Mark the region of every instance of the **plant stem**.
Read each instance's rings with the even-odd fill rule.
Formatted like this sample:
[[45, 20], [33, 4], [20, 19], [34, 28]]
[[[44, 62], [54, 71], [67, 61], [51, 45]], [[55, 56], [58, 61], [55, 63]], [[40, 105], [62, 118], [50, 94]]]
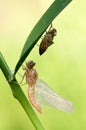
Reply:
[[26, 113], [28, 117], [29, 117], [33, 124], [36, 129], [37, 130], [44, 130], [44, 129], [38, 118], [32, 108], [26, 97], [23, 92], [15, 77], [13, 79], [13, 75], [6, 62], [4, 58], [1, 53], [0, 51], [0, 67], [5, 77], [9, 84], [12, 91], [14, 97], [19, 101]]

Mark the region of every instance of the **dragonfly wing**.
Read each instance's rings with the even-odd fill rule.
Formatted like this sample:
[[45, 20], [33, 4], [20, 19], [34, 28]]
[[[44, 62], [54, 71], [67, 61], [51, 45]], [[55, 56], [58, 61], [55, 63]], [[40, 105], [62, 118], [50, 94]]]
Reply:
[[53, 88], [51, 88], [43, 81], [39, 79], [38, 78], [35, 88], [35, 96], [38, 101], [41, 105], [45, 105], [51, 107], [53, 107], [59, 109], [63, 111], [70, 112], [73, 110], [73, 106], [71, 102], [70, 101], [63, 98], [57, 94], [51, 89]]

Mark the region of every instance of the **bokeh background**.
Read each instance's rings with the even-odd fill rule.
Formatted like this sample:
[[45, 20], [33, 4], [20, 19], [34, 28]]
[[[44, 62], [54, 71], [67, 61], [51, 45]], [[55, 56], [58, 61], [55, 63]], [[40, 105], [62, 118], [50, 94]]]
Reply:
[[[38, 71], [39, 77], [49, 84], [52, 88], [62, 96], [72, 101], [75, 110], [71, 113], [67, 113], [54, 109], [43, 107], [43, 114], [41, 115], [37, 112], [36, 112], [39, 118], [44, 126], [46, 130], [82, 130], [80, 129], [86, 130], [86, 6], [86, 0], [73, 0], [61, 13], [53, 22], [53, 26], [57, 29], [58, 33], [54, 40], [54, 44], [46, 51], [44, 55], [40, 56], [38, 53], [38, 46], [36, 45], [26, 60], [33, 59], [36, 63], [36, 70]], [[39, 0], [35, 1], [25, 0], [20, 0], [16, 1], [12, 0], [0, 0], [0, 50], [5, 58], [11, 70], [13, 70], [19, 58], [22, 49], [26, 39], [28, 35], [34, 26], [53, 1], [54, 0]], [[8, 84], [2, 72], [0, 70], [0, 130], [34, 130], [34, 127], [21, 106], [18, 101], [13, 98], [12, 93]], [[21, 86], [27, 97], [27, 84], [26, 86]], [[40, 44], [41, 39], [40, 39], [37, 44]]]

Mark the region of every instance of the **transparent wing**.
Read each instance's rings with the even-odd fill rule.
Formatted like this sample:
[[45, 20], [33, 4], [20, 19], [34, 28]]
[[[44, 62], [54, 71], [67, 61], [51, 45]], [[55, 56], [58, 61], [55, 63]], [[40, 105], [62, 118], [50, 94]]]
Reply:
[[45, 105], [51, 107], [53, 107], [61, 110], [64, 111], [68, 112], [72, 112], [73, 108], [73, 106], [71, 102], [63, 98], [57, 94], [43, 81], [39, 79], [38, 78], [35, 88], [35, 94], [36, 100], [40, 103], [38, 104]]

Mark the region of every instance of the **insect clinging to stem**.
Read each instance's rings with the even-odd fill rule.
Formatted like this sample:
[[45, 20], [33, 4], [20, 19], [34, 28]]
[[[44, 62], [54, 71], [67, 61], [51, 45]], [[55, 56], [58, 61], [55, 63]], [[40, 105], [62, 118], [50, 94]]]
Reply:
[[56, 108], [62, 110], [62, 111], [71, 112], [73, 110], [73, 106], [71, 102], [70, 101], [65, 99], [60, 96], [53, 90], [42, 80], [38, 78], [38, 74], [36, 70], [33, 67], [35, 66], [35, 62], [34, 62], [31, 60], [26, 63], [26, 67], [24, 69], [26, 70], [23, 76], [23, 79], [26, 75], [26, 81], [28, 85], [28, 97], [30, 101], [30, 102], [33, 106], [38, 112], [42, 113], [42, 110], [41, 105], [43, 105]]
[[36, 111], [39, 111], [41, 114], [42, 111], [40, 106], [35, 97], [34, 93], [35, 89], [35, 85], [37, 81], [38, 77], [38, 74], [35, 69], [32, 68], [35, 66], [35, 62], [34, 62], [31, 60], [26, 63], [26, 67], [22, 66], [25, 67], [22, 69], [26, 70], [22, 78], [22, 82], [24, 78], [26, 75], [26, 82], [28, 85], [28, 97], [30, 101], [30, 102], [33, 106], [34, 107], [38, 110]]
[[41, 55], [46, 51], [48, 47], [52, 45], [54, 43], [53, 40], [55, 35], [56, 37], [57, 31], [56, 29], [52, 27], [52, 23], [48, 31], [46, 31], [46, 33], [43, 38], [40, 44], [39, 49], [39, 54]]

